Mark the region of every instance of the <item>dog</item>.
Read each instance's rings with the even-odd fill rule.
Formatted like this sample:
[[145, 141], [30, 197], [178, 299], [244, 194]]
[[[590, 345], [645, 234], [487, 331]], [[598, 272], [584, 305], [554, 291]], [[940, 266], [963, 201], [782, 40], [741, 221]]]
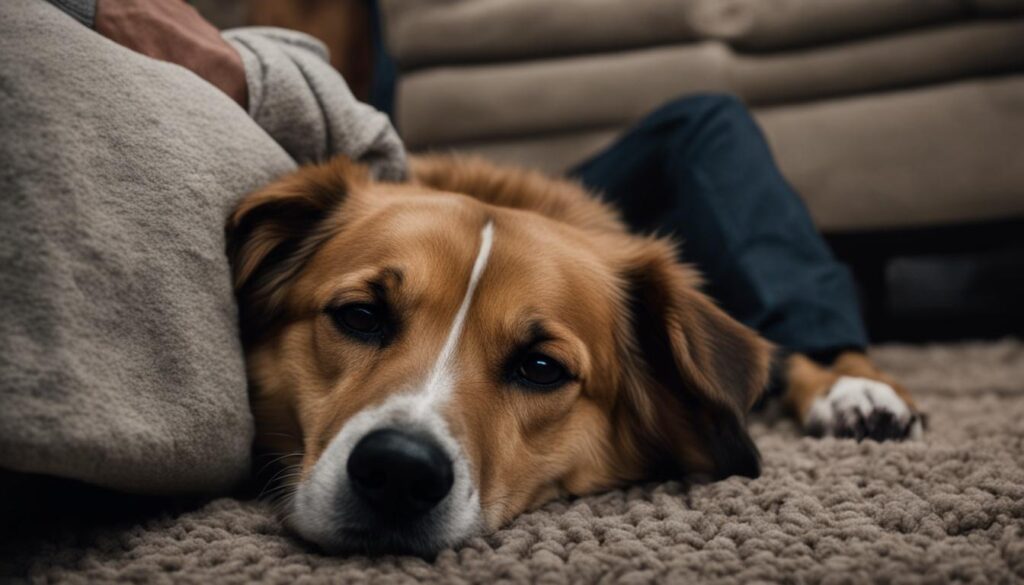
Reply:
[[[412, 159], [410, 182], [375, 182], [367, 168], [343, 158], [302, 168], [244, 199], [229, 219], [227, 231], [260, 450], [278, 455], [285, 475], [279, 486], [289, 527], [327, 552], [397, 552], [431, 555], [555, 498], [590, 494], [637, 481], [672, 478], [758, 477], [760, 455], [745, 428], [746, 415], [768, 387], [776, 348], [723, 311], [701, 291], [700, 274], [679, 260], [676, 244], [668, 239], [631, 234], [611, 207], [572, 182], [469, 158], [431, 155]], [[921, 434], [921, 420], [909, 394], [859, 353], [846, 352], [827, 368], [797, 353], [777, 361], [784, 402], [809, 433], [898, 440]]]

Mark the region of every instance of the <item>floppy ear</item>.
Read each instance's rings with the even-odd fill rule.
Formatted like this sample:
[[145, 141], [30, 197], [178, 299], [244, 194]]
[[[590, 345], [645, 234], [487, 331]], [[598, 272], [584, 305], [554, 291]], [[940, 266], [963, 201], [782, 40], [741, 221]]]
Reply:
[[294, 277], [317, 248], [333, 231], [333, 222], [327, 221], [333, 211], [340, 207], [353, 187], [369, 181], [369, 174], [366, 168], [343, 157], [337, 157], [321, 165], [305, 167], [280, 179], [243, 199], [229, 218], [226, 228], [228, 257], [232, 267], [235, 291], [238, 299], [240, 324], [243, 341], [251, 341], [256, 333], [267, 331], [280, 316], [289, 281]]
[[[666, 240], [650, 239], [631, 252], [625, 272], [632, 307], [631, 358], [626, 367], [637, 368], [626, 383], [637, 448], [657, 453], [652, 463], [659, 474], [708, 473], [716, 479], [737, 475], [756, 477], [760, 474], [759, 454], [745, 427], [746, 415], [768, 383], [772, 346], [751, 330], [730, 317], [698, 289], [702, 281], [695, 270], [678, 262], [674, 246]], [[649, 452], [640, 456], [650, 458]]]

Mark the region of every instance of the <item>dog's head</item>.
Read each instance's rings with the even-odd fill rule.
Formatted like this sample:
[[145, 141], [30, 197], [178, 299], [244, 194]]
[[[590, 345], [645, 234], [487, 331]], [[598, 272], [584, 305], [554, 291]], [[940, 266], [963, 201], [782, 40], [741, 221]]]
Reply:
[[246, 198], [229, 221], [229, 253], [234, 267], [260, 446], [296, 463], [284, 483], [290, 525], [301, 535], [328, 550], [408, 551], [427, 555], [558, 496], [587, 494], [637, 480], [694, 473], [717, 477], [759, 474], [758, 454], [744, 427], [745, 414], [767, 381], [769, 345], [723, 313], [698, 290], [698, 275], [676, 260], [676, 249], [665, 240], [627, 235], [614, 213], [573, 184], [470, 160], [431, 158], [415, 162], [413, 183], [375, 183], [364, 168], [342, 159], [303, 169]]

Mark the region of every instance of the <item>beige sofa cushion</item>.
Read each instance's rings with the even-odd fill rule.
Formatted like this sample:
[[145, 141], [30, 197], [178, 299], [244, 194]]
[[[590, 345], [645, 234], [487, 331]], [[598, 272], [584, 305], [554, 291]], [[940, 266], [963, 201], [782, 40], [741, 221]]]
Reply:
[[[784, 173], [804, 198], [819, 228], [831, 233], [940, 224], [1024, 216], [1024, 76], [1011, 76], [756, 111]], [[457, 150], [486, 156], [495, 160], [560, 173], [609, 144], [625, 128], [617, 127], [538, 137], [461, 145]]]
[[714, 39], [744, 50], [775, 50], [848, 39], [978, 16], [1000, 16], [1024, 13], [1024, 0], [434, 0], [381, 0], [388, 46], [402, 69], [441, 64], [461, 64], [613, 50]]
[[929, 225], [1024, 216], [1024, 0], [463, 0], [381, 0], [387, 40], [402, 70], [397, 89], [395, 119], [410, 147], [455, 149], [559, 173], [603, 147], [637, 119], [675, 97], [705, 91], [730, 92], [744, 98], [761, 121], [785, 174], [804, 196], [818, 225], [827, 232], [842, 232]]
[[396, 124], [412, 148], [625, 125], [675, 96], [702, 91], [721, 91], [735, 93], [755, 107], [938, 82], [979, 74], [988, 74], [1024, 69], [1024, 18], [1000, 21], [981, 21], [798, 51], [753, 56], [734, 52], [728, 45], [715, 41], [612, 53], [482, 66], [438, 67], [405, 74], [400, 79], [396, 99]]
[[472, 153], [492, 160], [540, 170], [552, 174], [564, 174], [575, 165], [609, 145], [627, 129], [624, 125], [615, 127], [578, 131], [571, 131], [503, 140], [463, 143], [456, 146], [439, 147], [434, 150]]
[[831, 232], [945, 224], [1013, 217], [1024, 218], [1024, 75], [1004, 78], [962, 82], [946, 86], [782, 108], [762, 113], [759, 117], [785, 175], [806, 199], [819, 228]]

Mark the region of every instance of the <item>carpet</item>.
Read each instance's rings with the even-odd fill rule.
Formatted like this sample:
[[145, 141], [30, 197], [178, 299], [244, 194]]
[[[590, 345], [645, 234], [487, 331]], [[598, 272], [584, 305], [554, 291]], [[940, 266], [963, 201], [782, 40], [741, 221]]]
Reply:
[[433, 562], [411, 557], [335, 558], [315, 554], [283, 532], [268, 504], [253, 500], [227, 498], [190, 504], [169, 512], [166, 505], [130, 513], [128, 518], [75, 528], [33, 526], [5, 539], [2, 565], [10, 579], [39, 582], [230, 583], [509, 583], [672, 582], [745, 583], [762, 581], [842, 583], [855, 582], [1008, 582], [1024, 580], [1024, 342], [1004, 340], [923, 346], [886, 345], [873, 350], [878, 362], [907, 383], [929, 416], [929, 430], [921, 443], [894, 444], [800, 437], [792, 423], [769, 412], [752, 421], [752, 431], [764, 457], [764, 474], [756, 480], [734, 478], [713, 484], [687, 486], [677, 483], [638, 486], [580, 500], [555, 502], [523, 516], [496, 533], [473, 539], [457, 550], [443, 551]]

